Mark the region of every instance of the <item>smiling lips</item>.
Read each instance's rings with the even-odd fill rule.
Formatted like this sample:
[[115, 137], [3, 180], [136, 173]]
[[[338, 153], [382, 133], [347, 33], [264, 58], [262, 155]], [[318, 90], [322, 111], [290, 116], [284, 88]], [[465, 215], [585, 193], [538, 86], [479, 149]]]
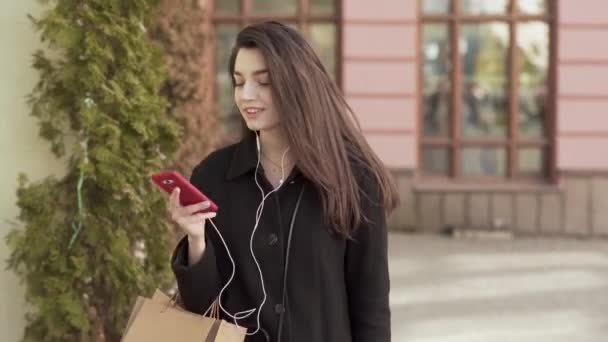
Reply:
[[263, 110], [263, 108], [253, 107], [247, 107], [244, 109], [246, 116], [250, 119], [254, 119], [258, 117], [259, 115]]

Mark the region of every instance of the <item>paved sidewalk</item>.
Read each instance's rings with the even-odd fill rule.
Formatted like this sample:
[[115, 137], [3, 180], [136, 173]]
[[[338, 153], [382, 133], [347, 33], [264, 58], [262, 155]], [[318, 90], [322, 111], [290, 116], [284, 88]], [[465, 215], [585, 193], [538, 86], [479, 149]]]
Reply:
[[393, 342], [608, 342], [608, 241], [592, 241], [559, 239], [461, 240], [425, 235], [391, 234], [389, 240]]

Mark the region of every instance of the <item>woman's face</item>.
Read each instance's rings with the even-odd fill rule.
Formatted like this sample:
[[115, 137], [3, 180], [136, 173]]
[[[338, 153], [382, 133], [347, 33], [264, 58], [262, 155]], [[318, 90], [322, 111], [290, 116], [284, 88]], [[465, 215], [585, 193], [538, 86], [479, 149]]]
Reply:
[[279, 116], [273, 105], [273, 98], [267, 66], [264, 58], [261, 52], [256, 48], [241, 48], [238, 52], [236, 57], [233, 76], [235, 83], [234, 96], [235, 102], [241, 114], [250, 130], [259, 131], [270, 130], [279, 126], [280, 120]]

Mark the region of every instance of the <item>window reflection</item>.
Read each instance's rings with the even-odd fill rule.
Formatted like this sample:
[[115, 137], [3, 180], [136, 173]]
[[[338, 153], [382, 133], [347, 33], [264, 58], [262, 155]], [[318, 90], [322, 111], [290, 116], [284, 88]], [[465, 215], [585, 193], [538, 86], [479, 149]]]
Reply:
[[310, 12], [313, 14], [334, 14], [335, 10], [335, 1], [333, 0], [311, 0], [310, 3]]
[[448, 12], [450, 3], [450, 0], [425, 0], [423, 3], [423, 12], [426, 14], [444, 14]]
[[297, 11], [297, 0], [252, 0], [252, 11], [254, 14], [265, 15], [295, 15]]
[[547, 79], [549, 67], [549, 29], [547, 24], [542, 22], [520, 23], [516, 29], [519, 69], [519, 97], [518, 101], [519, 111], [518, 119], [520, 136], [530, 138], [541, 138], [546, 135], [544, 124], [546, 120], [547, 112]]
[[545, 14], [547, 10], [547, 0], [519, 0], [518, 5], [519, 11], [520, 11], [526, 14]]
[[310, 24], [310, 43], [318, 55], [327, 71], [332, 78], [335, 78], [336, 64], [336, 28], [334, 24]]
[[541, 176], [544, 169], [544, 159], [545, 155], [542, 148], [529, 147], [531, 148], [520, 148], [518, 152], [518, 157], [519, 165], [518, 170], [520, 175], [525, 176]]
[[[425, 174], [504, 177], [534, 177], [545, 176], [549, 167], [548, 157], [551, 146], [547, 124], [550, 119], [551, 100], [550, 73], [550, 2], [545, 0], [421, 0], [421, 21], [422, 107], [421, 120], [421, 168]], [[459, 104], [455, 109], [453, 103]]]
[[462, 0], [462, 9], [463, 13], [470, 15], [499, 14], [506, 14], [508, 7], [508, 0]]
[[423, 27], [423, 46], [424, 68], [423, 72], [424, 112], [424, 132], [425, 136], [434, 136], [447, 137], [449, 134], [449, 109], [451, 105], [450, 58], [448, 27], [446, 24], [428, 24]]
[[442, 175], [447, 176], [449, 172], [449, 168], [450, 156], [448, 149], [443, 147], [424, 147], [422, 153], [422, 162], [423, 170], [428, 174], [438, 175]]
[[234, 15], [238, 14], [238, 13], [240, 9], [240, 0], [216, 0], [214, 5], [217, 12], [221, 14], [227, 14]]
[[507, 63], [509, 33], [507, 24], [503, 23], [464, 24], [460, 41], [460, 52], [462, 60], [461, 78], [462, 82], [462, 97], [461, 110], [462, 134], [466, 137], [506, 137], [508, 122], [508, 100], [506, 92], [508, 86]]
[[488, 147], [484, 146], [482, 147], [476, 147], [464, 148], [462, 154], [462, 160], [463, 174], [467, 176], [506, 176], [506, 151], [504, 148]]

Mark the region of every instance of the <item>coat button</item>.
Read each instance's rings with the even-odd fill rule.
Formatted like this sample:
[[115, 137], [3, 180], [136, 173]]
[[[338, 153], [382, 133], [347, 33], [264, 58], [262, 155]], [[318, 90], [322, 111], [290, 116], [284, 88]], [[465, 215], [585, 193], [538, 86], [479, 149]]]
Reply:
[[276, 304], [274, 308], [274, 310], [277, 315], [282, 314], [285, 310], [285, 309], [284, 305], [280, 304]]
[[278, 236], [276, 234], [272, 233], [271, 233], [268, 238], [268, 244], [271, 246], [275, 245], [278, 241]]

